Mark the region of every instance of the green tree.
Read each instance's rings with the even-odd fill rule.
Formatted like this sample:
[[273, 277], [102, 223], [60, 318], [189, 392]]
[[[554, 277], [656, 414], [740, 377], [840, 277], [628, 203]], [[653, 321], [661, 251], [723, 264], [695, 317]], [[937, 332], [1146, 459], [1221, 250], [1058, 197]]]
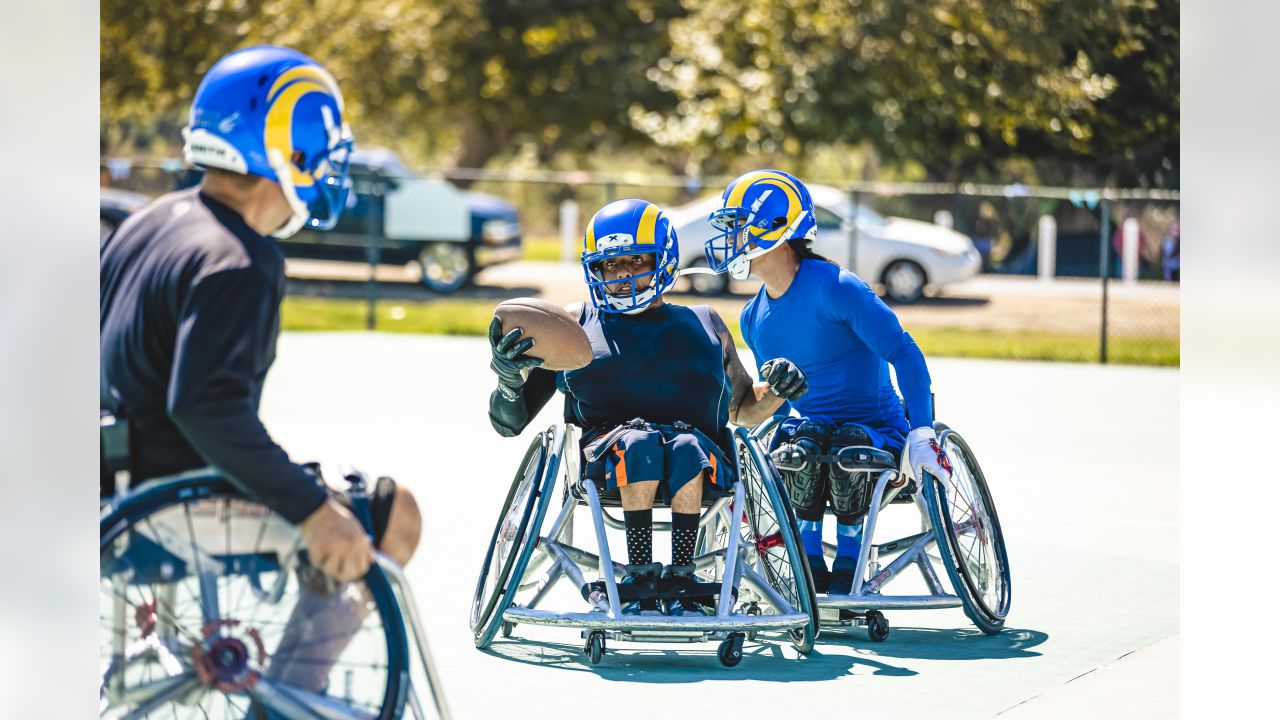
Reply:
[[[661, 144], [693, 146], [705, 157], [726, 153], [806, 153], [826, 144], [869, 145], [887, 164], [921, 163], [933, 179], [964, 180], [1013, 158], [1084, 159], [1104, 148], [1142, 141], [1153, 123], [1167, 132], [1169, 122], [1133, 117], [1154, 103], [1175, 111], [1171, 133], [1176, 145], [1176, 3], [1171, 11], [1141, 0], [766, 0], [743, 7], [731, 0], [692, 0], [690, 17], [673, 24], [674, 51], [653, 70], [654, 80], [681, 98], [674, 117], [651, 113], [633, 119]], [[1142, 128], [1122, 134], [1110, 132], [1122, 126]], [[1161, 75], [1171, 67], [1173, 90]]]

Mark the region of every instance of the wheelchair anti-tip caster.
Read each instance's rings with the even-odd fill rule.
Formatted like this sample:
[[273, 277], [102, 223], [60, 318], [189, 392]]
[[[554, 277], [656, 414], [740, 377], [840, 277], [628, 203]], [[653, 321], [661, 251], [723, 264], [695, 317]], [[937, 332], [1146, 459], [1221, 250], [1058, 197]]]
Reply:
[[596, 630], [591, 632], [584, 648], [584, 652], [592, 665], [598, 664], [601, 660], [605, 651], [605, 640], [604, 631]]
[[736, 632], [730, 634], [720, 645], [718, 651], [718, 657], [721, 664], [726, 667], [734, 667], [739, 664], [742, 658], [742, 649], [745, 638], [744, 633]]
[[874, 642], [883, 642], [887, 637], [889, 633], [889, 624], [887, 620], [881, 612], [877, 610], [868, 610], [866, 614], [866, 623], [870, 639]]
[[511, 635], [515, 626], [515, 624], [509, 621], [503, 620], [501, 627], [501, 637], [505, 638], [509, 638]]

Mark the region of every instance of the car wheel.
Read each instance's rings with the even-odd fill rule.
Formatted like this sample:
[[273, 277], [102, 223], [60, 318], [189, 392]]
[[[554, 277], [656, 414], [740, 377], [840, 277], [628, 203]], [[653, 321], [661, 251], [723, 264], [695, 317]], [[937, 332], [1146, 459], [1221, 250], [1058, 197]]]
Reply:
[[[726, 273], [716, 274], [695, 273], [687, 276], [690, 286], [690, 290], [694, 295], [702, 297], [711, 297], [723, 295], [728, 291], [730, 277]], [[708, 264], [705, 259], [699, 259], [691, 262], [691, 267], [707, 268]]]
[[445, 242], [432, 242], [423, 247], [418, 260], [421, 271], [421, 283], [428, 288], [439, 293], [451, 293], [462, 287], [470, 278], [473, 268], [473, 264], [468, 247], [465, 243]]
[[925, 272], [919, 264], [910, 260], [896, 260], [889, 265], [883, 273], [882, 280], [885, 287], [886, 296], [895, 303], [910, 304], [918, 301], [923, 295], [927, 279]]
[[100, 216], [100, 242], [104, 241], [113, 233], [118, 224], [109, 218]]

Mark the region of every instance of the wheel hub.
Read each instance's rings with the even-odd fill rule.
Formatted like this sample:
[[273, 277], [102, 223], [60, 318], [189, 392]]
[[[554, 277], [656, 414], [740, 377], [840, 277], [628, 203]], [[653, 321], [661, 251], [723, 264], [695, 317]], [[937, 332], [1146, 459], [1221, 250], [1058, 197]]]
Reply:
[[233, 619], [224, 619], [209, 622], [201, 629], [206, 641], [192, 648], [195, 670], [202, 683], [209, 687], [228, 692], [248, 689], [256, 684], [260, 676], [258, 671], [251, 667], [251, 662], [259, 668], [265, 666], [266, 658], [265, 647], [256, 628], [240, 628], [240, 621]]

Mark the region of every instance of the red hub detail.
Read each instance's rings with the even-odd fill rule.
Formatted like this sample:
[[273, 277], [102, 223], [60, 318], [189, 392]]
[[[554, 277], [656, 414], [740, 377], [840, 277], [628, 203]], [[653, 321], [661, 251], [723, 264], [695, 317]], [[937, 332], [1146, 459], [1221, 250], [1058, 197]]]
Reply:
[[223, 691], [232, 692], [252, 688], [259, 680], [259, 673], [249, 666], [252, 660], [258, 668], [265, 666], [266, 658], [265, 648], [257, 628], [250, 628], [233, 632], [219, 632], [225, 629], [238, 629], [241, 621], [233, 619], [222, 619], [208, 623], [201, 629], [206, 641], [193, 647], [192, 654], [197, 675], [206, 686]]
[[153, 632], [157, 623], [157, 605], [154, 599], [141, 603], [135, 610], [135, 621], [141, 632], [141, 637], [145, 639]]
[[755, 543], [759, 554], [764, 555], [770, 548], [780, 547], [784, 545], [784, 539], [779, 531], [764, 537], [758, 537]]

